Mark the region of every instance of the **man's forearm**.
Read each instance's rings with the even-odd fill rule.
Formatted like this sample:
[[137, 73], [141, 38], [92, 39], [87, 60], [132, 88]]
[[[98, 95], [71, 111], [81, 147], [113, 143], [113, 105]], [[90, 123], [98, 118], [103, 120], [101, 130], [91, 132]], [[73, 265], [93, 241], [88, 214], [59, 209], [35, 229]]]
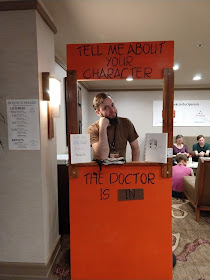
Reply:
[[107, 134], [107, 129], [102, 129], [104, 130], [99, 130], [99, 143], [98, 141], [95, 151], [95, 155], [96, 153], [97, 158], [102, 159], [107, 159], [109, 155], [109, 146]]
[[140, 150], [137, 138], [136, 140], [135, 140], [132, 142], [130, 144], [132, 152], [132, 161], [139, 161], [140, 154]]
[[132, 151], [132, 161], [139, 161], [140, 155], [140, 150], [138, 149], [139, 150]]
[[196, 149], [194, 152], [195, 156], [198, 156], [198, 151]]
[[209, 156], [209, 151], [208, 149], [205, 153], [205, 156]]
[[136, 147], [132, 147], [132, 161], [139, 161], [140, 155], [140, 150], [138, 145], [134, 146]]

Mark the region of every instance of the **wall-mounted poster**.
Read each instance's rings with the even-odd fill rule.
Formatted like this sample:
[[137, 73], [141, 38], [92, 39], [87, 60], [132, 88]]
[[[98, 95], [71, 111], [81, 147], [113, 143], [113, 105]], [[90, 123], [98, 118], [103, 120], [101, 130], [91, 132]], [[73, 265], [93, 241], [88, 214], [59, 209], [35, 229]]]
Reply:
[[[173, 125], [176, 126], [210, 126], [210, 100], [174, 100], [174, 120]], [[162, 101], [153, 101], [153, 126], [162, 126]]]
[[9, 150], [40, 150], [40, 135], [39, 120], [38, 99], [13, 99], [6, 101], [7, 105], [7, 109], [8, 131], [8, 138]]

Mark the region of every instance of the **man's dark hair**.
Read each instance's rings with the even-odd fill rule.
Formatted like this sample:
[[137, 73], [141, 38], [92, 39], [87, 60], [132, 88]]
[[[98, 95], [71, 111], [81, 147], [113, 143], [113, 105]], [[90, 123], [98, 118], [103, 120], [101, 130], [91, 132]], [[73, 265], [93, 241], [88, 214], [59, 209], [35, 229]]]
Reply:
[[187, 161], [187, 156], [183, 154], [177, 154], [175, 160], [176, 158], [177, 163], [181, 162], [183, 159], [186, 163]]
[[99, 110], [100, 105], [104, 103], [103, 102], [106, 98], [110, 97], [112, 100], [112, 98], [109, 94], [105, 93], [102, 93], [104, 92], [98, 94], [94, 97], [93, 102], [93, 107], [95, 110]]
[[203, 138], [205, 137], [202, 135], [198, 135], [197, 138], [197, 142], [200, 138], [204, 137]]

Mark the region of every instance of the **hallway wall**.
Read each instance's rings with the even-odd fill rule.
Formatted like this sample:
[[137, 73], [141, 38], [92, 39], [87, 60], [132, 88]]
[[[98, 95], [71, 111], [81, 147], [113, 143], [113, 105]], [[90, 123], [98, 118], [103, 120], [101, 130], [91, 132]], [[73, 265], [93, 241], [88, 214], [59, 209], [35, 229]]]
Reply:
[[[0, 24], [1, 28], [0, 39], [0, 59], [1, 63], [0, 80], [1, 89], [0, 106], [0, 111], [6, 122], [0, 121], [0, 138], [3, 144], [4, 148], [0, 147], [0, 176], [1, 180], [0, 197], [0, 222], [1, 226], [0, 237], [0, 262], [7, 262], [46, 263], [55, 246], [59, 239], [58, 230], [57, 181], [56, 146], [56, 139], [48, 140], [47, 135], [47, 125], [46, 102], [42, 100], [41, 72], [47, 71], [51, 73], [54, 69], [54, 34], [45, 23], [36, 10], [0, 11]], [[36, 151], [30, 150], [8, 150], [8, 133], [6, 103], [6, 99], [35, 99], [39, 100], [40, 121], [40, 139], [41, 149]]]

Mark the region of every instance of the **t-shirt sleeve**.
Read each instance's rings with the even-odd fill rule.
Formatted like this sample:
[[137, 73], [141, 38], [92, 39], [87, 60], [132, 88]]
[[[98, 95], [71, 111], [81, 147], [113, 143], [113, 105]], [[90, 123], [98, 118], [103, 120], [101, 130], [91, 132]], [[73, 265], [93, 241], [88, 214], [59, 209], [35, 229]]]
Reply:
[[192, 169], [188, 167], [188, 171], [187, 169], [188, 173], [189, 177], [192, 173]]
[[90, 133], [90, 143], [91, 145], [95, 143], [99, 142], [99, 130], [97, 126], [96, 125], [92, 125], [88, 127], [87, 132], [89, 135]]
[[197, 145], [195, 144], [193, 144], [193, 151], [196, 151], [197, 149]]
[[139, 137], [138, 133], [137, 133], [135, 128], [133, 124], [130, 120], [126, 120], [128, 121], [128, 127], [127, 125], [128, 129], [128, 142], [131, 143]]

